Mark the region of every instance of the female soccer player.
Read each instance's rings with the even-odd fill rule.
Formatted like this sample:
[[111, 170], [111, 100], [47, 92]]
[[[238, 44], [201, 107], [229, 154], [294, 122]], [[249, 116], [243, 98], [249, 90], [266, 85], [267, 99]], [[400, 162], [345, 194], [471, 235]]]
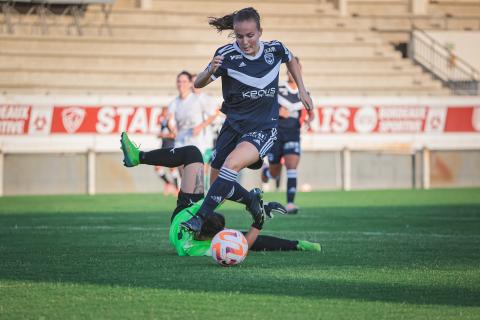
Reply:
[[[203, 175], [204, 171], [203, 157], [198, 148], [192, 145], [177, 148], [165, 149], [159, 149], [147, 152], [140, 151], [129, 139], [126, 133], [121, 134], [121, 148], [124, 154], [124, 165], [128, 167], [144, 164], [171, 167], [184, 166], [184, 173], [177, 201], [177, 206], [172, 214], [169, 235], [170, 244], [175, 247], [178, 256], [201, 256], [210, 254], [210, 246], [211, 240], [217, 233], [225, 228], [225, 219], [223, 215], [213, 212], [204, 218], [201, 230], [197, 233], [190, 232], [181, 227], [181, 223], [198, 214], [204, 195]], [[321, 251], [321, 244], [305, 241], [294, 241], [268, 236], [259, 236], [264, 223], [265, 217], [272, 217], [273, 212], [285, 213], [284, 207], [274, 201], [266, 204], [259, 202], [263, 209], [258, 215], [251, 213], [254, 221], [249, 231], [245, 233], [249, 248], [253, 251], [290, 251], [294, 250], [311, 251]], [[250, 206], [249, 201], [233, 193], [226, 197], [231, 200]]]
[[217, 113], [215, 106], [208, 105], [202, 102], [192, 91], [192, 75], [186, 71], [182, 71], [177, 76], [176, 83], [179, 95], [169, 104], [169, 119], [175, 124], [172, 130], [175, 134], [175, 147], [190, 145], [194, 145], [198, 147], [203, 154], [206, 150], [207, 146], [205, 142], [204, 130], [203, 129], [211, 124], [215, 118]]
[[[218, 31], [233, 30], [236, 39], [233, 43], [218, 48], [206, 69], [197, 76], [194, 87], [204, 87], [219, 77], [222, 77], [223, 102], [221, 111], [227, 116], [217, 141], [212, 162], [212, 184], [198, 213], [189, 220], [183, 223], [184, 227], [192, 231], [199, 232], [205, 219], [231, 192], [245, 194], [245, 190], [237, 181], [239, 171], [246, 167], [260, 170], [262, 163], [262, 159], [272, 146], [276, 138], [278, 115], [278, 103], [277, 99], [279, 70], [282, 62], [286, 64], [298, 86], [300, 99], [307, 109], [311, 109], [313, 105], [303, 83], [298, 63], [294, 60], [286, 47], [279, 41], [262, 42], [260, 39], [262, 32], [259, 13], [253, 8], [249, 7], [220, 18], [211, 18], [209, 24], [215, 27]], [[261, 211], [261, 206], [249, 209]]]
[[[209, 124], [203, 128], [203, 137], [205, 149], [203, 153], [203, 157], [205, 166], [205, 186], [209, 186], [210, 163], [212, 159], [214, 144], [214, 128], [216, 125], [216, 120], [220, 114], [220, 108], [218, 103], [211, 96], [206, 93], [200, 88], [193, 87], [193, 93], [195, 94], [203, 108], [209, 110], [213, 110], [213, 117], [208, 119], [209, 120], [204, 123]], [[196, 80], [197, 76], [196, 74], [192, 74], [192, 81]]]
[[[179, 191], [179, 181], [178, 173], [176, 168], [170, 168], [166, 171], [164, 167], [159, 166], [155, 166], [154, 169], [159, 178], [164, 182], [164, 189], [163, 194], [165, 195], [172, 194], [177, 195]], [[162, 111], [159, 119], [160, 123], [160, 129], [157, 137], [161, 139], [160, 148], [173, 148], [175, 141], [175, 137], [174, 133], [172, 133], [168, 124], [168, 107], [162, 107]]]
[[[267, 183], [269, 178], [278, 179], [280, 175], [282, 166], [281, 162], [282, 156], [287, 173], [287, 206], [286, 204], [287, 213], [292, 214], [298, 213], [298, 207], [294, 204], [294, 200], [297, 188], [297, 169], [300, 159], [300, 128], [305, 116], [297, 85], [291, 73], [287, 70], [288, 81], [279, 87], [278, 101], [280, 106], [279, 114], [278, 133], [278, 138], [268, 154], [269, 166], [262, 168], [262, 181]], [[309, 110], [307, 121], [311, 121], [314, 117], [313, 110]], [[300, 67], [299, 59], [294, 57]]]

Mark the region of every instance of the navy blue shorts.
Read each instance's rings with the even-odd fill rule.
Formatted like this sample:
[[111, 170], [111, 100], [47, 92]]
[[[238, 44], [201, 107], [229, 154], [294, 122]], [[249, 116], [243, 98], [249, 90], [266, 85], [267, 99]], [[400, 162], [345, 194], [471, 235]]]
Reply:
[[251, 132], [244, 134], [238, 132], [225, 122], [220, 131], [212, 157], [211, 167], [218, 170], [222, 167], [224, 162], [228, 156], [240, 142], [247, 141], [256, 147], [259, 153], [259, 160], [255, 163], [249, 166], [250, 169], [260, 169], [263, 163], [263, 157], [267, 154], [274, 144], [274, 143], [277, 138], [277, 129], [275, 128]]
[[282, 157], [290, 154], [297, 155], [301, 155], [300, 143], [300, 139], [292, 141], [285, 141], [279, 140], [275, 141], [274, 145], [268, 154], [268, 159], [270, 164], [276, 164], [280, 163]]

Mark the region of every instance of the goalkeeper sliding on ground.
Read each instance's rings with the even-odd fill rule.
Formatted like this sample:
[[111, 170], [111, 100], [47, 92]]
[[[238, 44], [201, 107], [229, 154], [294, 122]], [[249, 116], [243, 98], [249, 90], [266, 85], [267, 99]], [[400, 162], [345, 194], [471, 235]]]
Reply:
[[[158, 149], [146, 152], [140, 151], [129, 139], [126, 133], [121, 133], [121, 146], [124, 156], [124, 166], [132, 167], [142, 164], [170, 167], [184, 166], [180, 190], [177, 200], [177, 205], [172, 215], [169, 236], [170, 244], [174, 246], [179, 256], [199, 256], [210, 255], [210, 246], [211, 240], [217, 233], [225, 228], [225, 219], [222, 214], [214, 212], [206, 218], [199, 233], [195, 234], [183, 228], [181, 224], [196, 215], [203, 201], [204, 195], [204, 167], [202, 153], [194, 146], [186, 146], [178, 148], [172, 148]], [[295, 250], [308, 251], [321, 251], [320, 244], [306, 241], [288, 240], [270, 236], [259, 235], [266, 218], [272, 218], [274, 213], [286, 214], [286, 209], [280, 204], [275, 202], [263, 203], [261, 190], [256, 188], [249, 192], [240, 186], [232, 189], [226, 199], [244, 204], [254, 221], [249, 231], [244, 233], [250, 249], [254, 251], [291, 251]]]

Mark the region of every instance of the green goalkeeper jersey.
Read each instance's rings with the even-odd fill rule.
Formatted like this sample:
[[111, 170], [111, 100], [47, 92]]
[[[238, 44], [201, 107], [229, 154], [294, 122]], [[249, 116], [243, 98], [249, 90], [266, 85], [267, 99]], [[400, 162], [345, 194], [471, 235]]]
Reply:
[[210, 248], [211, 240], [205, 240], [203, 241], [195, 240], [193, 234], [184, 230], [180, 225], [181, 223], [189, 220], [192, 216], [196, 215], [203, 201], [202, 199], [191, 206], [179, 212], [174, 218], [170, 226], [169, 237], [170, 242], [175, 248], [179, 256], [210, 256]]

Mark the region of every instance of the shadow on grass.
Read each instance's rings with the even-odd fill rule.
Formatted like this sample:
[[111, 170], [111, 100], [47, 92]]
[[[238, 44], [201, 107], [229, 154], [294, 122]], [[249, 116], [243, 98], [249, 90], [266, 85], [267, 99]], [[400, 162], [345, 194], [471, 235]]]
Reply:
[[[375, 208], [360, 212], [355, 208], [323, 208], [318, 212], [305, 210], [304, 215], [318, 215], [318, 219], [278, 218], [272, 229], [277, 230], [287, 227], [293, 230], [314, 231], [380, 231], [411, 233], [413, 238], [398, 239], [394, 236], [377, 236], [373, 238], [356, 234], [354, 239], [346, 237], [342, 243], [334, 239], [326, 240], [325, 253], [319, 254], [297, 252], [281, 253], [251, 253], [244, 264], [233, 268], [220, 268], [205, 257], [195, 258], [177, 257], [168, 246], [166, 228], [170, 214], [155, 215], [151, 212], [142, 214], [112, 213], [113, 219], [106, 218], [104, 214], [70, 214], [0, 215], [0, 279], [7, 280], [91, 284], [132, 287], [157, 288], [198, 292], [228, 292], [231, 286], [235, 292], [314, 298], [349, 299], [401, 303], [464, 306], [480, 306], [480, 287], [466, 289], [460, 286], [437, 285], [434, 277], [425, 285], [402, 284], [393, 280], [372, 282], [350, 280], [328, 279], [328, 273], [321, 270], [346, 270], [363, 266], [386, 270], [407, 266], [414, 277], [420, 277], [415, 271], [431, 268], [443, 270], [456, 263], [473, 268], [479, 265], [478, 240], [435, 237], [415, 238], [418, 232], [437, 234], [475, 234], [478, 229], [479, 206], [432, 206], [395, 209], [391, 207]], [[236, 213], [232, 221], [239, 224], [246, 217]]]
[[[231, 268], [222, 268], [213, 264], [207, 257], [193, 258], [177, 257], [172, 253], [161, 255], [154, 252], [137, 252], [139, 253], [80, 255], [55, 254], [48, 256], [33, 255], [29, 257], [11, 256], [9, 261], [3, 260], [0, 279], [7, 280], [89, 284], [115, 286], [186, 290], [193, 292], [238, 292], [252, 294], [280, 295], [318, 299], [353, 299], [361, 301], [376, 301], [415, 304], [463, 306], [480, 306], [480, 289], [468, 289], [457, 287], [434, 285], [416, 285], [387, 282], [368, 282], [319, 278], [308, 274], [320, 259], [313, 254], [304, 254], [301, 264], [293, 262], [303, 253], [272, 253], [270, 258], [259, 254], [252, 255], [244, 265]], [[275, 269], [282, 271], [283, 276], [275, 275]], [[271, 261], [279, 264], [272, 269]], [[282, 269], [288, 269], [287, 275]], [[316, 268], [322, 268], [321, 264]]]

